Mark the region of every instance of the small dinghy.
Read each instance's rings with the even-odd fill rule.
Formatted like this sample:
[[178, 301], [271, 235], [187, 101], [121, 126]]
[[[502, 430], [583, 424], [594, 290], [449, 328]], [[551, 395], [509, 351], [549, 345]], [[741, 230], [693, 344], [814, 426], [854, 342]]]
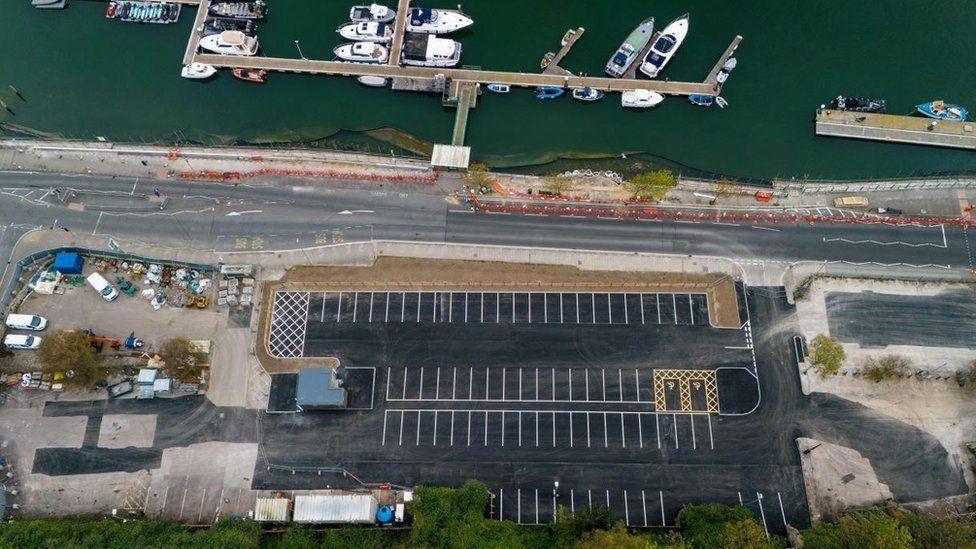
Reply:
[[385, 63], [389, 57], [389, 50], [385, 47], [379, 44], [372, 42], [355, 42], [357, 43], [340, 45], [334, 49], [334, 54], [340, 59], [344, 61], [372, 63]]
[[722, 97], [708, 94], [689, 94], [689, 100], [693, 105], [707, 107], [714, 105], [724, 109], [728, 104], [726, 100]]
[[194, 62], [184, 66], [181, 70], [181, 75], [183, 78], [195, 80], [201, 80], [209, 78], [216, 74], [217, 70], [214, 66], [208, 64], [198, 63]]
[[268, 74], [267, 70], [240, 68], [236, 68], [231, 71], [234, 77], [240, 80], [255, 83], [264, 83]]
[[411, 8], [406, 21], [406, 31], [434, 34], [448, 34], [467, 27], [473, 24], [473, 19], [457, 10], [421, 8]]
[[565, 93], [565, 89], [554, 86], [540, 86], [536, 88], [536, 98], [542, 100], [559, 98]]
[[383, 5], [375, 3], [368, 5], [353, 6], [350, 10], [350, 20], [353, 22], [390, 22], [394, 20], [396, 15], [395, 10]]
[[644, 89], [639, 89], [635, 90], [629, 90], [622, 93], [621, 100], [621, 105], [626, 108], [647, 108], [656, 106], [664, 100], [664, 96], [656, 92]]
[[886, 108], [886, 104], [885, 100], [859, 97], [853, 97], [839, 96], [824, 105], [821, 105], [822, 108], [846, 111], [872, 113], [883, 113]]
[[687, 36], [689, 25], [690, 15], [686, 13], [673, 21], [665, 27], [648, 52], [640, 66], [640, 71], [651, 78], [656, 78], [672, 58], [680, 47]]
[[389, 42], [393, 36], [393, 28], [385, 23], [375, 22], [360, 22], [358, 23], [351, 23], [340, 26], [337, 31], [343, 38], [352, 41], [365, 41], [383, 43]]
[[574, 89], [571, 96], [575, 99], [587, 102], [593, 102], [602, 99], [605, 95], [603, 91], [588, 87]]
[[491, 83], [486, 86], [488, 90], [494, 93], [510, 93], [510, 85], [506, 84]]
[[370, 75], [365, 75], [357, 77], [357, 81], [361, 84], [368, 87], [386, 87], [388, 83], [388, 79], [386, 77]]
[[220, 2], [211, 4], [208, 11], [213, 16], [255, 20], [265, 17], [267, 11], [265, 3], [261, 0], [249, 2]]
[[937, 100], [921, 104], [916, 106], [916, 111], [930, 118], [948, 121], [966, 121], [968, 113], [966, 108], [956, 104], [948, 103], [943, 100]]

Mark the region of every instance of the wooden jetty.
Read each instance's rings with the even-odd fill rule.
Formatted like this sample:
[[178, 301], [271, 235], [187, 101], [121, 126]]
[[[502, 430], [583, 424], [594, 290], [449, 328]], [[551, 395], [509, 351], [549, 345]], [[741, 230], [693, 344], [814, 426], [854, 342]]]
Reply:
[[651, 38], [645, 46], [641, 50], [635, 60], [627, 70], [623, 74], [622, 78], [629, 79], [636, 79], [638, 70], [650, 50], [661, 35], [660, 30], [653, 33]]
[[566, 39], [566, 43], [561, 45], [560, 50], [555, 54], [553, 58], [543, 71], [543, 74], [551, 74], [572, 75], [573, 73], [559, 66], [561, 62], [580, 38], [585, 31], [584, 27], [579, 27], [575, 30], [571, 29], [572, 34]]
[[705, 79], [705, 83], [711, 85], [716, 92], [720, 90], [721, 86], [717, 79], [719, 73], [724, 65], [734, 54], [742, 40], [742, 36], [737, 35], [716, 63]]
[[816, 113], [815, 130], [817, 136], [828, 136], [941, 147], [976, 150], [976, 125], [971, 122], [959, 122], [936, 120], [920, 117], [820, 109]]
[[398, 0], [398, 4], [395, 21], [393, 38], [389, 50], [389, 56], [388, 65], [393, 66], [399, 66], [402, 52], [402, 48], [405, 36], [406, 19], [410, 10], [410, 0]]
[[194, 58], [197, 54], [198, 47], [202, 34], [204, 23], [208, 15], [211, 0], [195, 0], [198, 4], [197, 11], [185, 51], [183, 59], [183, 64], [188, 65], [194, 62]]

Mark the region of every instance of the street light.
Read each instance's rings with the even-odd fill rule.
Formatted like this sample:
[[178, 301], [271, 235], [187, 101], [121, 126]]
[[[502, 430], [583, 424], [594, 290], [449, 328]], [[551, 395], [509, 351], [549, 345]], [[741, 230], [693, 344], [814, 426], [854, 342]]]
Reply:
[[295, 39], [297, 40], [294, 40], [294, 43], [302, 60], [308, 60], [304, 55], [301, 49], [299, 40]]

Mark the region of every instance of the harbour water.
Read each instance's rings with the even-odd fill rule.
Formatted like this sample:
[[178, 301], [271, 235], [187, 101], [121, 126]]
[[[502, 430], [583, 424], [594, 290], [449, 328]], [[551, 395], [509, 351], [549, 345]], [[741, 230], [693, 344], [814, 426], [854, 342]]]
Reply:
[[[932, 173], [976, 171], [976, 155], [971, 152], [815, 137], [812, 120], [816, 106], [840, 93], [886, 98], [890, 113], [907, 114], [915, 103], [942, 98], [974, 107], [976, 73], [958, 68], [974, 49], [976, 14], [965, 0], [935, 0], [925, 3], [926, 12], [949, 13], [935, 28], [922, 28], [918, 2], [890, 2], [882, 9], [865, 1], [779, 2], [772, 0], [732, 3], [725, 0], [663, 0], [652, 5], [636, 0], [599, 4], [577, 0], [562, 1], [471, 0], [462, 7], [477, 23], [455, 37], [463, 43], [463, 65], [538, 73], [541, 55], [557, 48], [565, 29], [583, 26], [587, 31], [561, 65], [577, 72], [600, 74], [608, 56], [638, 21], [651, 14], [660, 27], [684, 12], [692, 13], [689, 37], [662, 76], [675, 80], [701, 81], [734, 34], [744, 35], [738, 66], [722, 93], [731, 105], [725, 110], [693, 108], [684, 98], [671, 98], [647, 113], [623, 111], [615, 94], [594, 105], [564, 99], [540, 103], [529, 90], [515, 89], [508, 95], [484, 95], [468, 122], [467, 141], [477, 159], [503, 166], [544, 162], [563, 154], [620, 156], [643, 152], [675, 165], [745, 177], [895, 177]], [[392, 126], [428, 142], [450, 142], [453, 112], [442, 108], [439, 96], [366, 88], [349, 78], [272, 74], [265, 85], [246, 84], [225, 73], [203, 84], [179, 78], [180, 61], [196, 8], [187, 7], [176, 25], [141, 25], [104, 19], [105, 2], [72, 0], [65, 11], [34, 10], [28, 0], [4, 0], [0, 26], [0, 96], [16, 114], [0, 111], [0, 121], [71, 137], [147, 141], [182, 137], [203, 142], [259, 142], [310, 141], [335, 135], [336, 139], [363, 142], [349, 132]], [[298, 57], [297, 39], [305, 57], [328, 59], [340, 39], [333, 29], [346, 20], [351, 0], [269, 0], [269, 18], [260, 24], [261, 51], [270, 56]], [[21, 102], [6, 85], [15, 85], [27, 100]], [[455, 7], [443, 2], [423, 5]]]

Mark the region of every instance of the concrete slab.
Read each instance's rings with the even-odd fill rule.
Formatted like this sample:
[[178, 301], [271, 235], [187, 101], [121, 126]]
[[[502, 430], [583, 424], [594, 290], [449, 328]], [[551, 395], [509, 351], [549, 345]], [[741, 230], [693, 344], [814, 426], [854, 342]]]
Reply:
[[140, 414], [111, 414], [102, 417], [97, 445], [102, 448], [151, 447], [155, 436], [156, 424], [156, 415]]

